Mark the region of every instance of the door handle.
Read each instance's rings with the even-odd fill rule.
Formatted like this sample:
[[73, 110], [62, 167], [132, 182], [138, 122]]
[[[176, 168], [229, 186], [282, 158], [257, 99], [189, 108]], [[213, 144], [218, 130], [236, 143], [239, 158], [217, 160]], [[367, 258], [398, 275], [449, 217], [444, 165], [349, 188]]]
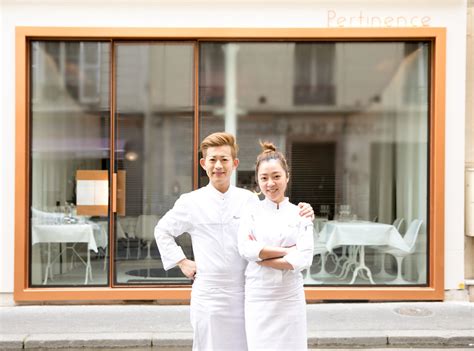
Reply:
[[113, 173], [112, 182], [112, 194], [111, 199], [112, 197], [112, 212], [115, 213], [117, 212], [117, 173]]

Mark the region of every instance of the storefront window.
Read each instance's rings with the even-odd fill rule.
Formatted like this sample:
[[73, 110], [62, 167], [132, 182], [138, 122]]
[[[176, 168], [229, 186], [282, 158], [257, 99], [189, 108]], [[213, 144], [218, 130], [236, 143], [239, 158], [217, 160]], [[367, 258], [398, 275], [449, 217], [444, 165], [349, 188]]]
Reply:
[[[166, 272], [162, 267], [160, 256], [154, 237], [154, 229], [158, 221], [174, 204], [181, 194], [192, 190], [193, 159], [194, 71], [194, 45], [186, 43], [117, 43], [116, 48], [116, 127], [116, 169], [123, 174], [125, 189], [125, 204], [122, 211], [118, 211], [115, 232], [115, 279], [118, 284], [157, 284], [190, 283], [177, 267]], [[189, 234], [184, 234], [177, 239], [188, 258], [193, 259], [193, 254]]]
[[[222, 82], [222, 102], [207, 95], [201, 98], [200, 112], [201, 138], [212, 132], [224, 130], [236, 133], [241, 148], [239, 164], [235, 184], [255, 191], [254, 163], [259, 150], [258, 140], [271, 140], [286, 154], [291, 168], [288, 196], [293, 203], [309, 202], [315, 210], [315, 255], [313, 265], [305, 274], [305, 282], [309, 285], [423, 285], [427, 283], [428, 164], [429, 80], [430, 44], [425, 42], [394, 42], [214, 43], [201, 43], [200, 75], [206, 78], [200, 81], [200, 91], [212, 92], [207, 82]], [[222, 52], [222, 60], [215, 64], [205, 58], [217, 56], [207, 52]], [[201, 186], [207, 182], [201, 175]]]
[[[272, 141], [287, 156], [291, 169], [288, 196], [293, 203], [306, 202], [313, 206], [316, 216], [314, 223], [315, 254], [312, 268], [303, 273], [308, 286], [422, 286], [428, 284], [428, 205], [430, 42], [415, 41], [327, 42], [250, 42], [30, 41], [31, 172], [30, 177], [30, 286], [89, 286], [190, 284], [177, 267], [165, 273], [153, 235], [155, 225], [182, 194], [193, 190], [193, 169], [197, 168], [198, 152], [193, 143], [196, 131], [200, 139], [213, 132], [225, 130], [237, 135], [240, 148], [240, 165], [232, 181], [238, 186], [257, 192], [254, 176], [254, 163], [259, 150], [258, 140]], [[188, 258], [193, 258], [191, 238], [185, 234], [176, 239]], [[207, 184], [207, 178], [201, 170], [198, 181], [200, 186]], [[116, 187], [109, 183], [113, 172], [117, 178]], [[195, 109], [198, 113], [199, 131], [195, 130]], [[109, 280], [111, 258], [113, 262], [113, 280]], [[199, 68], [195, 61], [195, 45], [199, 54]], [[193, 103], [198, 92], [199, 106]]]
[[[32, 41], [30, 46], [31, 54], [31, 218], [30, 285], [64, 286], [105, 285], [108, 281], [107, 268], [108, 258], [108, 212], [109, 128], [109, 74], [110, 44], [101, 42]], [[82, 178], [83, 174], [94, 175], [91, 179]]]

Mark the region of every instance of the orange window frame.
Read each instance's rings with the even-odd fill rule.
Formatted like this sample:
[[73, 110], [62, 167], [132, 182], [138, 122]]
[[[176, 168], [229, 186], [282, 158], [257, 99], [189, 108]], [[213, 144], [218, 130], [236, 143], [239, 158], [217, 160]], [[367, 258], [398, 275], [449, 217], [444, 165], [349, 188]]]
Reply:
[[[34, 40], [179, 40], [187, 41], [216, 40], [236, 41], [291, 40], [365, 41], [423, 40], [431, 42], [429, 128], [429, 230], [428, 237], [429, 273], [427, 285], [422, 287], [347, 287], [305, 287], [307, 301], [330, 300], [444, 300], [444, 184], [445, 154], [445, 82], [446, 60], [446, 28], [282, 28], [269, 29], [255, 28], [74, 28], [52, 27], [16, 27], [16, 83], [15, 208], [14, 297], [15, 302], [34, 301], [110, 300], [160, 300], [167, 303], [187, 303], [190, 299], [191, 286], [135, 287], [79, 287], [57, 288], [51, 287], [31, 288], [28, 283], [29, 271], [29, 200], [30, 196], [29, 171], [30, 142], [29, 99], [29, 41]], [[194, 149], [199, 145], [198, 102], [198, 44], [195, 48], [195, 78]], [[198, 166], [194, 159], [194, 186], [196, 189]], [[111, 94], [111, 114], [113, 114], [114, 94], [112, 85]], [[111, 266], [110, 279], [114, 272]]]

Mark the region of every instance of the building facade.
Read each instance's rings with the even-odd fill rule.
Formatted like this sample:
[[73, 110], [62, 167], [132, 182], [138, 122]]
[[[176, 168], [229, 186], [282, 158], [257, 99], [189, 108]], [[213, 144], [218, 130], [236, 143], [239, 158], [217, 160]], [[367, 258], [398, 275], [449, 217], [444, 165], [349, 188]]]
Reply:
[[[199, 140], [211, 132], [225, 130], [236, 134], [241, 146], [240, 165], [232, 182], [256, 192], [253, 166], [260, 140], [272, 140], [287, 156], [292, 170], [288, 192], [291, 202], [308, 201], [315, 210], [315, 258], [312, 268], [304, 273], [309, 301], [340, 299], [375, 300], [444, 300], [446, 291], [463, 291], [470, 271], [472, 243], [464, 234], [465, 172], [465, 110], [466, 46], [455, 38], [466, 38], [467, 5], [464, 1], [430, 3], [422, 0], [392, 4], [387, 1], [312, 2], [236, 3], [144, 1], [131, 5], [121, 2], [2, 2], [3, 51], [11, 54], [3, 57], [2, 110], [6, 120], [1, 139], [7, 166], [2, 174], [2, 221], [5, 232], [1, 258], [2, 292], [13, 293], [15, 301], [76, 300], [188, 300], [191, 285], [176, 268], [165, 273], [153, 237], [153, 228], [181, 194], [205, 185], [205, 176], [199, 169]], [[186, 234], [177, 239], [188, 256], [192, 257], [192, 240]]]

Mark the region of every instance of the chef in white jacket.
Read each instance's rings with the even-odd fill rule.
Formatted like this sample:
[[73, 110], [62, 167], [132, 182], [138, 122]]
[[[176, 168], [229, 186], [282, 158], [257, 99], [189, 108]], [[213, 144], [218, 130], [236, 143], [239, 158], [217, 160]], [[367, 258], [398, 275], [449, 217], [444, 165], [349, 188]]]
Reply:
[[[193, 350], [234, 350], [243, 351], [247, 350], [244, 315], [244, 273], [247, 263], [238, 253], [237, 235], [241, 214], [244, 208], [258, 202], [258, 198], [250, 191], [234, 187], [230, 183], [232, 173], [237, 167], [239, 163], [237, 156], [238, 147], [232, 134], [220, 132], [209, 135], [201, 143], [203, 158], [199, 161], [210, 181], [207, 186], [183, 195], [177, 200], [173, 208], [160, 220], [155, 229], [155, 238], [160, 252], [163, 265], [166, 271], [178, 265], [185, 276], [194, 280], [191, 297], [191, 323], [194, 331]], [[176, 243], [175, 238], [186, 232], [190, 234], [192, 242], [195, 261], [187, 259], [182, 249]], [[301, 203], [302, 215], [313, 217], [312, 207]]]
[[265, 199], [248, 207], [243, 213], [238, 235], [239, 250], [242, 256], [249, 261], [246, 271], [245, 302], [246, 336], [249, 350], [307, 350], [307, 332], [305, 296], [301, 271], [310, 267], [313, 259], [313, 226], [310, 219], [300, 217], [298, 207], [290, 203], [285, 196], [289, 175], [287, 163], [283, 155], [270, 143], [262, 143], [263, 152], [257, 157], [256, 178]]

